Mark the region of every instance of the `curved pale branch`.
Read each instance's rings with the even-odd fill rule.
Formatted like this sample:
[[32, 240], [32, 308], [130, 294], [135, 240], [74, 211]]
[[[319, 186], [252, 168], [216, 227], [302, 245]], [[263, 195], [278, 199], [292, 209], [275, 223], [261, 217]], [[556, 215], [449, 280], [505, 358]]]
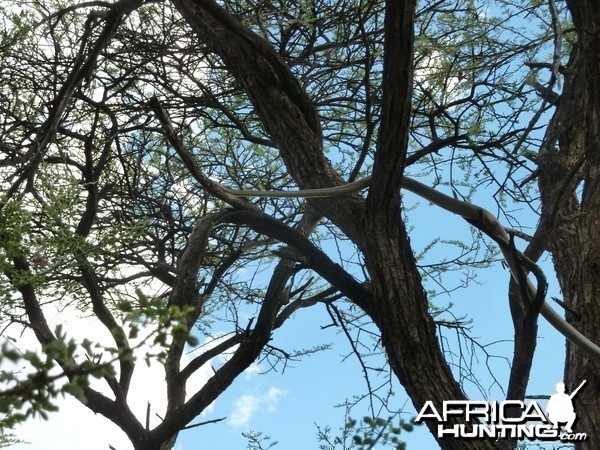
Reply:
[[[495, 216], [488, 211], [476, 205], [449, 196], [406, 176], [402, 180], [402, 188], [414, 193], [442, 208], [466, 219], [470, 223], [494, 239], [508, 244], [499, 246], [514, 278], [518, 281], [518, 274], [522, 265], [508, 249], [509, 236], [505, 229]], [[310, 189], [295, 191], [263, 191], [226, 189], [230, 194], [248, 197], [266, 197], [307, 198], [340, 196], [356, 192], [369, 187], [372, 180], [370, 176], [347, 184], [330, 188]], [[600, 348], [579, 332], [544, 302], [540, 308], [540, 312], [550, 324], [574, 344], [595, 360], [600, 362]], [[526, 289], [532, 299], [536, 298], [537, 291], [530, 279], [528, 277]]]

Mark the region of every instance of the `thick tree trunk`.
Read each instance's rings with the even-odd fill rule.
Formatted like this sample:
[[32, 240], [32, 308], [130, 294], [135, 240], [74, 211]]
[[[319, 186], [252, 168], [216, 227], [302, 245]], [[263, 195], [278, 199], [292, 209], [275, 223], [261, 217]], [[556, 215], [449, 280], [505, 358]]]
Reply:
[[[400, 220], [388, 217], [389, 222], [372, 217], [367, 229], [369, 244], [365, 249], [366, 263], [372, 277], [372, 283], [377, 301], [372, 317], [382, 333], [382, 342], [392, 369], [406, 390], [414, 405], [419, 408], [428, 400], [433, 401], [436, 409], [442, 410], [442, 400], [459, 400], [467, 398], [454, 378], [442, 354], [437, 340], [433, 321], [428, 312], [428, 304], [403, 225]], [[438, 442], [443, 449], [494, 449], [501, 447], [491, 440], [460, 440], [446, 438]], [[437, 434], [437, 422], [426, 422], [434, 436]], [[462, 419], [455, 423], [464, 423]]]
[[[540, 179], [543, 213], [542, 224], [548, 229], [548, 248], [551, 252], [564, 299], [572, 313], [567, 312], [567, 319], [593, 342], [600, 342], [600, 36], [600, 11], [595, 1], [572, 0], [568, 2], [578, 34], [578, 40], [568, 65], [565, 83], [559, 106], [548, 130], [546, 145], [540, 155], [541, 175]], [[574, 431], [587, 433], [588, 439], [575, 445], [581, 449], [600, 449], [600, 367], [574, 346], [568, 343], [565, 370], [566, 393], [572, 392], [584, 379], [588, 382], [573, 400], [578, 419]], [[575, 193], [582, 188], [580, 201]]]
[[[394, 126], [407, 127], [410, 110], [410, 89], [405, 86], [410, 80], [410, 63], [402, 65], [403, 54], [391, 54], [389, 67], [398, 72], [389, 74], [391, 87], [397, 78], [403, 82], [402, 88], [386, 94], [391, 118], [388, 129], [377, 150], [385, 154], [373, 170], [379, 186], [370, 192], [368, 202], [356, 194], [341, 197], [317, 199], [310, 201], [318, 212], [327, 217], [360, 247], [366, 258], [374, 295], [360, 304], [380, 328], [383, 343], [392, 367], [418, 409], [431, 400], [437, 408], [445, 400], [464, 400], [465, 396], [454, 379], [439, 347], [433, 322], [428, 313], [428, 305], [399, 210], [399, 192], [404, 157], [396, 158], [394, 154], [405, 152], [405, 136], [394, 134]], [[301, 188], [327, 187], [343, 184], [343, 180], [333, 169], [323, 154], [321, 130], [313, 104], [285, 64], [268, 43], [245, 27], [235, 18], [211, 0], [172, 0], [176, 7], [211, 50], [218, 54], [246, 91], [271, 138], [277, 145], [291, 175]], [[401, 51], [412, 51], [402, 36], [411, 33], [410, 21], [414, 12], [412, 3], [395, 2], [388, 21], [393, 40], [404, 43]], [[445, 440], [439, 442], [444, 449], [492, 449], [498, 447], [493, 441]], [[437, 424], [428, 424], [435, 432]]]

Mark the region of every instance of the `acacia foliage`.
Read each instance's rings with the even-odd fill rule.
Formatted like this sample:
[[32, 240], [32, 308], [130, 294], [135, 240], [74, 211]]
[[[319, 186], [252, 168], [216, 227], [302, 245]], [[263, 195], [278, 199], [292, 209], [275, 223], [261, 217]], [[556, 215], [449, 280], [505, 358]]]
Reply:
[[[440, 310], [426, 303], [422, 284], [414, 266], [414, 253], [403, 234], [387, 237], [376, 220], [366, 225], [350, 216], [381, 217], [394, 231], [400, 224], [386, 216], [388, 207], [399, 208], [398, 187], [392, 197], [386, 189], [398, 184], [402, 171], [468, 199], [484, 190], [496, 199], [498, 215], [516, 229], [521, 225], [513, 211], [521, 204], [537, 213], [539, 197], [534, 183], [545, 115], [554, 105], [558, 68], [574, 41], [572, 32], [557, 33], [566, 11], [541, 8], [539, 2], [429, 1], [402, 15], [414, 26], [415, 41], [394, 41], [394, 33], [408, 30], [385, 22], [385, 10], [395, 4], [369, 1], [227, 2], [122, 2], [6, 2], [0, 49], [0, 170], [2, 174], [0, 281], [5, 326], [31, 328], [45, 355], [24, 354], [35, 370], [28, 379], [12, 378], [4, 410], [32, 413], [51, 409], [55, 366], [70, 382], [60, 388], [87, 401], [89, 407], [116, 422], [139, 448], [165, 447], [254, 360], [283, 361], [291, 355], [267, 343], [271, 334], [301, 308], [325, 305], [348, 336], [373, 321], [378, 329], [393, 370], [418, 406], [432, 392], [421, 392], [412, 369], [430, 363], [432, 377], [447, 380], [446, 394], [460, 392], [437, 349], [432, 318]], [[135, 367], [144, 356], [160, 359], [165, 368], [169, 401], [164, 421], [150, 432], [128, 411], [125, 399]], [[317, 187], [354, 180], [376, 170], [386, 176], [367, 204], [357, 195], [340, 200], [241, 199], [224, 192], [218, 183], [234, 188], [285, 189]], [[452, 242], [456, 256], [442, 261], [420, 260], [422, 277], [451, 292], [445, 274], [453, 269], [471, 271], [494, 257], [473, 232], [473, 242]], [[92, 313], [109, 332], [111, 343], [76, 342], [51, 327], [43, 313], [51, 307]], [[385, 302], [410, 302], [416, 291], [415, 319], [432, 359], [410, 366], [410, 336], [402, 336], [402, 322], [386, 323], [386, 318], [403, 313]], [[192, 374], [217, 355], [236, 349], [233, 355], [199, 391], [186, 395], [183, 387]], [[396, 115], [390, 95], [394, 67], [405, 84], [403, 116]], [[198, 340], [214, 344], [182, 368], [184, 345], [198, 347]], [[112, 392], [107, 398], [87, 385], [88, 374], [104, 377]], [[399, 255], [378, 255], [376, 249], [398, 239]], [[227, 337], [213, 335], [212, 323], [229, 324]], [[386, 290], [390, 280], [407, 276], [407, 287]], [[407, 64], [393, 63], [394, 45], [406, 43], [397, 56]], [[241, 322], [242, 311], [253, 311], [256, 321]], [[142, 344], [153, 343], [151, 354], [138, 351]], [[513, 379], [528, 373], [527, 361]], [[338, 253], [321, 251], [337, 243]], [[443, 235], [424, 250], [444, 242]], [[540, 63], [554, 53], [553, 64]], [[256, 276], [240, 276], [249, 267]], [[438, 325], [460, 326], [441, 319]], [[376, 169], [389, 163], [394, 170]], [[7, 349], [7, 357], [21, 357]]]

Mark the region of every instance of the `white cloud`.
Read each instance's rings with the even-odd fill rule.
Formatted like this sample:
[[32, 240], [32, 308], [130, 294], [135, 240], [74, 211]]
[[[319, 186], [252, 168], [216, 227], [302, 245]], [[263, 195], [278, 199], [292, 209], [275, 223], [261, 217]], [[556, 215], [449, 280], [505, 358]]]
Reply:
[[276, 411], [280, 397], [288, 393], [275, 387], [271, 387], [268, 392], [262, 395], [251, 395], [249, 394], [243, 395], [236, 400], [234, 404], [234, 410], [230, 416], [228, 423], [236, 428], [244, 428], [248, 426], [252, 416], [260, 410], [263, 410], [271, 413]]
[[[29, 443], [15, 445], [10, 449], [25, 450], [75, 450], [83, 448], [87, 450], [107, 450], [110, 444], [119, 450], [128, 450], [133, 448], [126, 435], [116, 426], [102, 416], [93, 413], [75, 399], [69, 396], [55, 400], [60, 411], [49, 414], [49, 420], [32, 419], [18, 426], [14, 431], [15, 436]], [[63, 329], [67, 334], [67, 338], [74, 338], [78, 343], [85, 337], [93, 342], [107, 343], [108, 332], [95, 321], [90, 318], [81, 318], [73, 315], [72, 310], [66, 309], [53, 315], [46, 311], [50, 323], [63, 323]], [[151, 383], [156, 379], [156, 369], [147, 368], [143, 362], [138, 365], [133, 382], [141, 385], [132, 384], [142, 391], [155, 392], [155, 388], [150, 388]], [[39, 347], [31, 331], [18, 336], [17, 342], [21, 351], [28, 349], [39, 351]], [[108, 387], [101, 386], [99, 379], [93, 386], [108, 396], [109, 392]]]
[[237, 399], [234, 405], [234, 410], [229, 419], [229, 422], [232, 426], [240, 428], [247, 426], [253, 414], [255, 413], [259, 406], [259, 398], [252, 395], [243, 395]]
[[467, 89], [459, 74], [461, 71], [459, 67], [455, 67], [449, 73], [447, 68], [444, 64], [445, 57], [441, 51], [433, 50], [430, 54], [422, 56], [418, 61], [415, 68], [414, 76], [415, 80], [429, 90], [429, 93], [434, 96], [436, 101], [443, 104], [457, 100], [462, 95], [467, 94]]
[[254, 361], [244, 372], [244, 377], [246, 380], [250, 380], [254, 378], [257, 374], [261, 373], [262, 369], [259, 363], [255, 362]]
[[132, 446], [127, 437], [119, 428], [100, 415], [95, 415], [76, 400], [70, 397], [66, 397], [59, 402], [60, 412], [50, 414], [48, 421], [38, 419], [30, 420], [16, 429], [15, 434], [21, 439], [30, 443], [28, 444], [18, 444], [9, 448], [17, 450], [108, 450], [110, 445], [119, 450], [131, 450]]
[[[33, 419], [18, 426], [14, 431], [17, 437], [29, 443], [10, 447], [17, 450], [78, 450], [82, 448], [89, 450], [108, 450], [110, 445], [119, 450], [131, 450], [132, 446], [127, 437], [119, 428], [101, 415], [96, 415], [72, 397], [68, 396], [56, 400], [59, 411], [49, 414], [49, 420]], [[151, 406], [150, 417], [150, 426], [154, 428], [160, 421], [159, 416], [163, 416], [166, 408], [166, 386], [163, 366], [155, 362], [148, 367], [142, 356], [150, 349], [146, 344], [135, 351], [138, 358], [128, 398], [128, 404], [140, 422], [145, 423], [148, 402]], [[72, 316], [68, 309], [55, 313], [53, 322], [62, 322], [68, 338], [74, 338], [78, 343], [85, 337], [92, 341], [110, 345], [110, 338], [106, 331], [95, 319]], [[188, 385], [188, 396], [196, 392], [213, 374], [210, 364], [206, 364], [190, 378]], [[40, 348], [31, 332], [27, 332], [22, 335], [15, 334], [20, 350]], [[93, 379], [92, 387], [112, 398], [110, 391], [103, 380]], [[193, 355], [185, 355], [182, 359], [182, 367], [186, 365]], [[17, 368], [4, 364], [2, 368], [8, 370]], [[217, 341], [207, 344], [207, 348], [216, 345]], [[214, 406], [210, 405], [205, 412], [209, 412]], [[147, 329], [139, 334], [150, 333]]]
[[265, 398], [265, 402], [268, 408], [266, 409], [270, 412], [276, 412], [278, 403], [280, 397], [286, 394], [286, 391], [283, 391], [275, 387], [271, 387], [268, 392]]

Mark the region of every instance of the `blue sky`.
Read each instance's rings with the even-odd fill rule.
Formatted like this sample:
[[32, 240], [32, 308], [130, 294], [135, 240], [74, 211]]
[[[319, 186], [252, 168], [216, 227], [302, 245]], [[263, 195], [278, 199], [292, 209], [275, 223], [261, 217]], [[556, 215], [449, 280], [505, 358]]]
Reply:
[[[345, 409], [337, 406], [368, 391], [360, 367], [353, 356], [347, 357], [351, 350], [345, 338], [333, 327], [322, 329], [331, 322], [323, 306], [298, 311], [293, 318], [274, 334], [273, 344], [286, 349], [305, 348], [324, 343], [332, 343], [331, 349], [309, 356], [298, 362], [294, 362], [284, 371], [261, 374], [250, 371], [242, 375], [196, 422], [207, 421], [224, 417], [224, 421], [182, 432], [176, 446], [177, 450], [208, 449], [244, 450], [247, 444], [241, 433], [250, 430], [261, 432], [280, 444], [275, 449], [288, 450], [318, 449], [317, 426], [331, 426], [333, 434], [344, 425]], [[479, 284], [474, 283], [449, 295], [441, 294], [432, 301], [440, 307], [453, 302], [452, 312], [457, 316], [467, 315], [472, 319], [471, 332], [490, 353], [511, 357], [513, 332], [507, 298], [509, 272], [498, 263], [491, 268], [477, 270]], [[93, 450], [108, 449], [109, 443], [119, 450], [131, 448], [123, 434], [103, 418], [95, 416], [72, 400], [65, 400], [61, 405], [61, 412], [52, 415], [49, 422], [32, 421], [16, 431], [32, 444], [12, 447], [18, 449], [41, 450]], [[561, 336], [540, 317], [539, 341], [528, 392], [533, 395], [552, 394], [556, 383], [562, 380], [565, 343]], [[466, 222], [460, 218], [422, 201], [417, 209], [410, 212], [411, 242], [417, 251], [436, 237], [471, 240]], [[465, 383], [465, 389], [473, 400], [503, 399], [503, 393], [495, 386], [487, 370], [483, 355], [479, 353], [476, 369], [486, 393], [482, 393], [473, 384]], [[145, 379], [135, 393], [141, 412], [147, 400], [160, 388], [161, 374], [158, 368], [145, 369], [140, 368]], [[434, 449], [439, 447], [423, 425], [401, 436], [410, 449]], [[395, 383], [395, 393], [389, 409], [402, 409], [407, 419], [416, 414], [402, 388]], [[506, 360], [494, 359], [489, 362], [491, 373], [506, 387], [509, 370]], [[560, 295], [548, 257], [540, 261], [550, 282], [547, 298]], [[527, 209], [513, 213], [522, 223], [534, 227], [537, 218]], [[495, 205], [488, 192], [484, 191], [475, 198], [477, 203], [495, 213]], [[368, 414], [368, 402], [362, 401], [349, 414], [358, 419]], [[431, 253], [430, 261], [449, 256], [450, 247], [442, 246]], [[459, 273], [446, 278], [449, 287], [458, 284]], [[412, 194], [406, 194], [408, 204], [418, 201]], [[82, 321], [81, 334], [85, 335], [89, 330]], [[70, 323], [70, 330], [76, 328], [74, 321]], [[517, 244], [523, 250], [523, 241]]]
[[[259, 431], [279, 442], [278, 448], [289, 450], [317, 448], [316, 427], [330, 425], [334, 432], [344, 424], [344, 408], [336, 407], [356, 395], [364, 394], [367, 390], [360, 367], [354, 357], [344, 358], [351, 350], [345, 339], [332, 328], [321, 329], [330, 322], [322, 306], [299, 311], [292, 320], [274, 334], [273, 344], [287, 348], [307, 347], [321, 343], [333, 343], [331, 349], [306, 358], [286, 369], [285, 373], [270, 373], [263, 375], [243, 376], [216, 402], [210, 414], [198, 419], [205, 420], [228, 416], [228, 420], [182, 433], [178, 441], [182, 449], [209, 448], [244, 449], [245, 441], [240, 432], [250, 430]], [[441, 307], [452, 301], [455, 316], [467, 315], [473, 319], [471, 334], [479, 338], [482, 345], [492, 344], [486, 349], [491, 353], [511, 357], [513, 332], [507, 298], [508, 272], [498, 262], [492, 268], [478, 270], [478, 280], [481, 284], [474, 283], [449, 295], [440, 295], [433, 301]], [[564, 356], [564, 339], [541, 318], [537, 351], [528, 392], [533, 395], [553, 393], [555, 384], [562, 379]], [[411, 215], [411, 223], [418, 232], [412, 232], [411, 241], [417, 249], [442, 232], [449, 238], [469, 238], [468, 225], [464, 220], [422, 201], [419, 206]], [[489, 397], [484, 397], [474, 385], [465, 384], [466, 392], [474, 399], [504, 399], [503, 393], [495, 386], [485, 368], [486, 362], [480, 352], [476, 370]], [[425, 427], [421, 426], [411, 433], [403, 433], [402, 437], [408, 444], [408, 448], [434, 449], [438, 446]], [[402, 409], [407, 419], [416, 414], [402, 388], [395, 383], [396, 394], [392, 399], [391, 409]], [[257, 406], [248, 417], [247, 423], [232, 423], [230, 419], [243, 396]], [[508, 363], [502, 359], [493, 359], [488, 362], [492, 372], [505, 389], [509, 372]], [[541, 261], [550, 281], [548, 296], [560, 296], [547, 258]], [[368, 413], [367, 401], [363, 401], [350, 413], [353, 418], [360, 418]], [[271, 388], [281, 393], [273, 403], [266, 399]], [[527, 220], [536, 221], [532, 214], [524, 211]], [[409, 203], [415, 200], [411, 193], [405, 198]], [[448, 276], [449, 286], [458, 281]], [[491, 203], [483, 206], [493, 210]]]
[[[241, 433], [252, 430], [261, 432], [279, 443], [276, 449], [294, 450], [317, 449], [317, 426], [330, 426], [333, 434], [344, 425], [345, 408], [335, 406], [368, 392], [361, 369], [351, 352], [348, 342], [334, 327], [322, 328], [331, 322], [322, 305], [296, 312], [292, 319], [274, 333], [272, 344], [287, 350], [306, 348], [325, 343], [333, 345], [330, 349], [291, 363], [284, 371], [261, 374], [249, 369], [195, 422], [207, 421], [225, 417], [224, 421], [182, 432], [177, 443], [177, 450], [208, 449], [245, 449], [247, 444]], [[507, 300], [508, 272], [498, 263], [491, 268], [478, 270], [478, 282], [450, 294], [441, 294], [432, 301], [440, 307], [453, 302], [452, 312], [457, 316], [466, 315], [473, 319], [471, 334], [491, 353], [511, 357], [513, 332]], [[95, 416], [72, 400], [61, 402], [61, 412], [52, 415], [49, 422], [31, 421], [16, 431], [32, 445], [18, 445], [13, 448], [36, 450], [78, 450], [84, 446], [88, 450], [106, 450], [109, 443], [119, 450], [131, 448], [122, 432], [103, 418]], [[556, 383], [562, 380], [564, 355], [564, 339], [540, 318], [539, 342], [528, 394], [552, 394]], [[411, 241], [417, 251], [441, 233], [447, 238], [470, 239], [468, 226], [464, 220], [425, 202], [419, 202], [419, 207], [410, 211]], [[138, 416], [142, 417], [148, 400], [155, 410], [160, 410], [160, 388], [164, 384], [160, 367], [146, 368], [143, 363], [138, 365], [139, 372], [138, 384], [131, 396]], [[486, 395], [472, 384], [466, 383], [465, 389], [473, 400], [504, 399], [503, 394], [492, 381], [480, 352], [475, 366]], [[408, 444], [408, 448], [434, 449], [438, 446], [423, 425], [411, 433], [403, 433], [402, 437]], [[390, 409], [403, 410], [406, 420], [416, 415], [404, 391], [394, 382], [395, 395], [391, 398]], [[504, 359], [491, 359], [489, 365], [492, 373], [505, 388], [507, 382], [508, 364]], [[89, 337], [92, 332], [90, 324], [85, 320], [69, 321], [69, 332]], [[548, 296], [560, 297], [548, 259], [544, 257], [541, 262], [550, 281]], [[368, 413], [368, 402], [362, 401], [349, 414], [358, 420]], [[439, 247], [431, 256], [432, 261], [449, 255], [450, 247]], [[534, 225], [536, 218], [524, 209], [521, 219]], [[205, 367], [198, 378], [204, 379], [212, 374], [210, 367]], [[447, 277], [448, 286], [455, 284], [457, 273]], [[65, 320], [64, 312], [56, 311], [56, 319]], [[412, 194], [407, 194], [406, 203], [417, 201]], [[492, 210], [493, 202], [480, 205]]]

